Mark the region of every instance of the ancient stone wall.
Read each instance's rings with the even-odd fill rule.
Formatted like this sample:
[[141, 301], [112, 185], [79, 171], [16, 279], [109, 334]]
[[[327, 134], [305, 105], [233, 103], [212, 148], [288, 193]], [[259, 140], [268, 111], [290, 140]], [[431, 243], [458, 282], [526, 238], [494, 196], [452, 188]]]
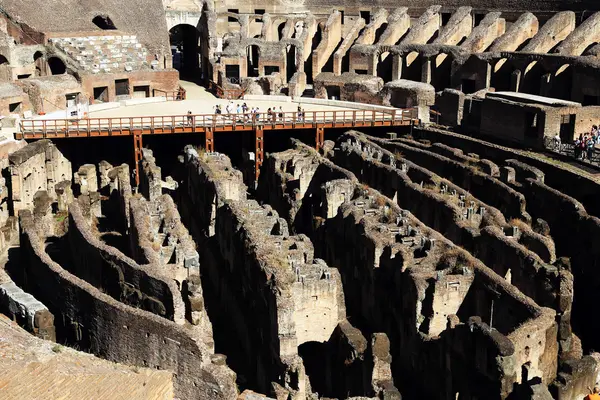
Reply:
[[[520, 382], [520, 371], [513, 366], [534, 356], [532, 372], [550, 382], [556, 374], [557, 346], [556, 338], [557, 328], [553, 321], [554, 311], [547, 309], [533, 318], [530, 305], [524, 307], [525, 296], [517, 292], [505, 281], [470, 256], [460, 256], [445, 239], [423, 225], [408, 213], [366, 187], [338, 179], [309, 186], [301, 201], [310, 198], [323, 205], [311, 209], [317, 227], [309, 230], [318, 254], [323, 254], [328, 263], [340, 269], [345, 292], [354, 294], [346, 299], [349, 314], [354, 316], [353, 321], [363, 331], [383, 329], [390, 339], [393, 350], [395, 343], [404, 343], [392, 353], [395, 361], [392, 366], [396, 376], [407, 376], [401, 365], [420, 365], [424, 362], [428, 365], [407, 379], [413, 385], [424, 376], [441, 376], [443, 370], [462, 377], [454, 380], [452, 392], [475, 396], [484, 387], [508, 394], [512, 389], [512, 382]], [[296, 163], [311, 172], [315, 166], [305, 167], [308, 160], [318, 163], [325, 159], [299, 145], [294, 158], [290, 150], [280, 155], [270, 155], [275, 160], [297, 159]], [[489, 370], [476, 372], [467, 365], [484, 365], [472, 354], [483, 352], [489, 360], [499, 356], [507, 361]], [[490, 320], [490, 304], [500, 300], [489, 292], [490, 285], [505, 294], [499, 296], [506, 302], [501, 313], [495, 307]], [[402, 315], [402, 323], [408, 328], [396, 330], [385, 325], [392, 315]], [[271, 162], [270, 166], [277, 168], [284, 179], [283, 191], [289, 181], [294, 184], [294, 175], [284, 173], [283, 163]], [[452, 353], [452, 366], [437, 364], [445, 347]], [[327, 215], [330, 209], [324, 205], [337, 198], [342, 199], [338, 213]], [[430, 340], [424, 342], [409, 327], [416, 327], [420, 335], [439, 337], [440, 343]], [[490, 340], [488, 326], [480, 320], [492, 322], [499, 337]], [[467, 320], [472, 314], [481, 316], [467, 326], [450, 322]], [[543, 319], [546, 333], [533, 337], [536, 327]], [[391, 179], [383, 174], [376, 180], [385, 186]], [[428, 265], [437, 265], [437, 273], [429, 272]], [[358, 163], [357, 170], [366, 170], [367, 164]], [[269, 193], [281, 193], [277, 186], [269, 189]], [[478, 384], [474, 385], [467, 376], [476, 377]], [[463, 343], [472, 343], [474, 347], [466, 349]], [[427, 388], [421, 388], [420, 394], [429, 393]], [[522, 342], [528, 334], [532, 340]], [[411, 353], [421, 361], [417, 364]], [[442, 398], [439, 392], [431, 396]], [[478, 346], [487, 350], [474, 350]], [[504, 372], [498, 376], [498, 368]]]
[[9, 155], [10, 183], [10, 191], [14, 214], [23, 209], [33, 209], [34, 197], [38, 191], [46, 191], [51, 198], [56, 198], [54, 187], [57, 183], [72, 179], [71, 164], [49, 140], [39, 140]]
[[166, 278], [165, 273], [161, 274], [156, 265], [140, 266], [115, 248], [103, 243], [85, 218], [80, 204], [73, 202], [69, 208], [69, 230], [67, 235], [73, 263], [64, 266], [72, 273], [106, 293], [132, 306], [144, 309], [174, 321], [179, 324], [183, 324], [185, 319], [184, 315], [185, 309], [181, 295], [174, 281]]
[[83, 349], [115, 362], [175, 371], [175, 395], [184, 398], [215, 399], [230, 399], [236, 397], [235, 374], [223, 364], [223, 360], [209, 351], [202, 341], [189, 335], [188, 330], [151, 313], [125, 305], [105, 294], [87, 282], [73, 275], [51, 259], [44, 249], [44, 241], [32, 224], [30, 213], [24, 210], [21, 217], [23, 232], [21, 240], [24, 256], [23, 271], [27, 280], [27, 290], [43, 301], [62, 323], [56, 331]]

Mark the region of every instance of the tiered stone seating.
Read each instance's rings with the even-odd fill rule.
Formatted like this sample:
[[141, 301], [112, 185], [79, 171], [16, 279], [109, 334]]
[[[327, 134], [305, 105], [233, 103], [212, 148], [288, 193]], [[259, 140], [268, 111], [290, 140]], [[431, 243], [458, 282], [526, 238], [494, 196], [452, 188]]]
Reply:
[[143, 69], [149, 67], [147, 60], [147, 50], [137, 39], [136, 35], [108, 35], [106, 36], [92, 36], [74, 37], [54, 38], [49, 41], [59, 49], [67, 54], [80, 63], [82, 69], [94, 73], [110, 73]]

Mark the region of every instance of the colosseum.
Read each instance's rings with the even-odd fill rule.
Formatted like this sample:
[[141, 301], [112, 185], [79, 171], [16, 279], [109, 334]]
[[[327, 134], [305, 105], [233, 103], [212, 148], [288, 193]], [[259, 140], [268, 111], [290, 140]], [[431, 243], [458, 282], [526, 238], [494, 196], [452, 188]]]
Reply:
[[0, 0], [0, 399], [139, 400], [430, 400], [600, 400], [600, 222], [600, 3], [591, 0], [493, 1], [220, 0], [84, 0], [38, 1]]

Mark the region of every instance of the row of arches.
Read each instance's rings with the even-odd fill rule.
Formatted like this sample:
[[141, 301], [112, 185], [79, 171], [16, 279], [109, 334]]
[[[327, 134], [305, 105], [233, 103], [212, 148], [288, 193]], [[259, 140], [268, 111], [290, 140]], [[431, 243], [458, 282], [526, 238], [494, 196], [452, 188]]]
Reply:
[[[40, 51], [36, 51], [33, 55], [32, 62], [35, 66], [35, 69], [29, 74], [19, 75], [18, 78], [21, 79], [31, 77], [32, 75], [38, 77], [52, 75], [60, 75], [66, 73], [67, 69], [66, 65], [62, 59], [56, 56], [52, 56], [46, 59], [46, 56]], [[0, 54], [0, 79], [5, 80], [12, 80], [12, 73], [11, 71], [12, 67], [6, 56]]]
[[481, 60], [476, 57], [472, 57], [453, 71], [453, 66], [455, 59], [453, 53], [441, 53], [428, 59], [416, 52], [409, 54], [398, 55], [388, 51], [383, 51], [377, 57], [375, 69], [375, 75], [388, 82], [394, 79], [394, 62], [400, 63], [399, 68], [399, 78], [430, 83], [439, 91], [448, 88], [458, 89], [468, 94], [490, 87], [498, 91], [513, 91], [567, 100], [571, 100], [571, 88], [573, 76], [573, 69], [568, 63], [557, 68], [544, 66], [541, 62], [532, 60], [528, 63], [515, 63], [508, 58], [492, 61]]

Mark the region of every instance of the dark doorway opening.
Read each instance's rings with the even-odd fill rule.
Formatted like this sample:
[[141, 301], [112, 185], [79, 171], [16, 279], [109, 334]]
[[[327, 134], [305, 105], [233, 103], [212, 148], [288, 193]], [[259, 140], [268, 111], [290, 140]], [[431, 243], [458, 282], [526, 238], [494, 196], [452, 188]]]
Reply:
[[20, 113], [22, 108], [22, 103], [20, 102], [16, 102], [18, 103], [10, 103], [9, 106], [9, 112], [14, 113]]
[[538, 134], [538, 114], [535, 112], [526, 112], [525, 115], [525, 136], [528, 138], [537, 138]]
[[360, 18], [363, 18], [367, 24], [370, 23], [371, 17], [370, 11], [366, 10], [367, 11], [360, 11]]
[[392, 80], [393, 64], [393, 55], [388, 52], [380, 54], [377, 66], [377, 76], [382, 78], [384, 82], [388, 82]]
[[562, 143], [569, 143], [573, 141], [574, 137], [575, 127], [576, 115], [574, 114], [561, 115], [560, 136]]
[[113, 22], [108, 15], [98, 15], [92, 19], [92, 21], [95, 25], [101, 29], [106, 30], [115, 30], [117, 29]]
[[258, 69], [260, 53], [259, 52], [259, 47], [256, 45], [252, 45], [247, 47], [247, 77], [259, 77], [259, 67]]
[[36, 71], [35, 74], [37, 76], [42, 76], [45, 72], [44, 64], [43, 53], [39, 51], [38, 51], [34, 53], [34, 57], [33, 58], [35, 66]]
[[200, 80], [201, 75], [200, 68], [200, 47], [199, 43], [200, 33], [193, 25], [181, 24], [172, 28], [169, 32], [172, 56], [173, 58], [173, 67], [179, 71], [182, 79], [193, 81]]
[[130, 94], [129, 91], [129, 81], [130, 80], [126, 79], [115, 80], [115, 92], [116, 96], [126, 96]]
[[268, 65], [264, 67], [266, 76], [271, 75], [275, 73], [279, 73], [279, 66], [268, 66]]
[[58, 75], [66, 73], [66, 66], [62, 60], [56, 57], [52, 57], [48, 59], [48, 64], [50, 69], [51, 75]]
[[102, 103], [103, 102], [108, 102], [109, 97], [108, 96], [108, 88], [109, 87], [106, 86], [102, 87], [95, 87], [93, 90], [94, 102]]
[[227, 80], [231, 83], [239, 83], [240, 75], [240, 69], [239, 65], [226, 65], [225, 68], [225, 75]]
[[470, 94], [476, 92], [476, 81], [473, 79], [462, 79], [461, 82], [461, 91], [466, 94]]
[[338, 86], [327, 86], [326, 88], [327, 94], [327, 98], [329, 99], [336, 100], [340, 100], [341, 92], [340, 87]]
[[297, 69], [296, 64], [296, 46], [292, 45], [291, 45], [287, 47], [286, 62], [286, 77], [288, 84], [296, 72]]

